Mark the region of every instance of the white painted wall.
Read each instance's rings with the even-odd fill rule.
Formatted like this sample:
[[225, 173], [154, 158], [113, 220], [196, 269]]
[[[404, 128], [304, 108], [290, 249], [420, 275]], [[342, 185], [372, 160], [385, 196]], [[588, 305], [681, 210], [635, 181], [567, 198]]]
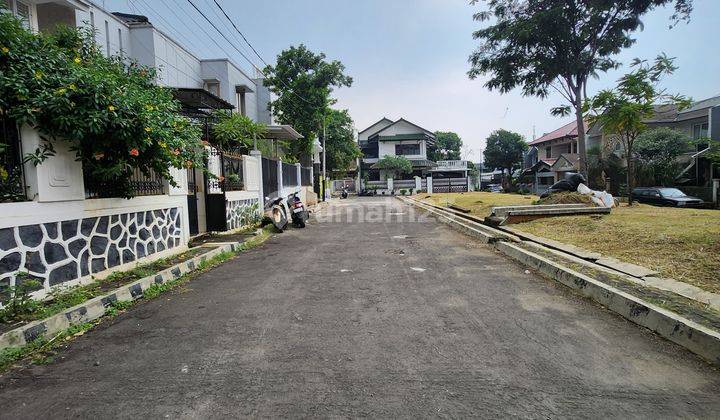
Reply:
[[395, 156], [395, 145], [400, 144], [420, 144], [420, 154], [414, 155], [402, 155], [409, 159], [427, 159], [427, 148], [425, 140], [417, 141], [419, 140], [409, 140], [407, 141], [378, 141], [378, 154], [379, 158], [386, 156]]
[[416, 127], [411, 124], [404, 121], [401, 121], [395, 124], [390, 125], [378, 133], [381, 136], [389, 136], [410, 134], [425, 133], [424, 131]]
[[[246, 92], [245, 96], [246, 112], [247, 116], [256, 121], [260, 120], [258, 111], [259, 107], [267, 107], [267, 103], [258, 105], [258, 87], [255, 80], [252, 79], [247, 75], [236, 65], [227, 59], [214, 59], [210, 60], [202, 60], [201, 71], [202, 80], [216, 80], [220, 82], [220, 97], [227, 101], [235, 107], [236, 112], [239, 112], [236, 88], [238, 86], [247, 86], [254, 92]], [[268, 116], [264, 115], [262, 121], [267, 123]], [[265, 96], [265, 100], [270, 100], [269, 91]]]
[[392, 121], [386, 120], [381, 120], [366, 129], [362, 132], [358, 134], [359, 141], [367, 141], [369, 136], [375, 133], [379, 130], [388, 126], [393, 123]]
[[118, 55], [121, 53], [121, 48], [125, 55], [132, 57], [130, 29], [122, 20], [101, 8], [91, 4], [87, 11], [77, 10], [75, 13], [75, 19], [78, 27], [89, 27], [93, 24], [93, 29], [95, 33], [95, 40], [101, 51], [107, 55]]

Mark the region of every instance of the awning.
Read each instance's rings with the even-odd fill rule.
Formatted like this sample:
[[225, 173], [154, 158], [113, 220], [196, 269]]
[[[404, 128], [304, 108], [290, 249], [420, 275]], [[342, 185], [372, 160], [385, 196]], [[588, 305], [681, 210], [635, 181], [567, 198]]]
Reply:
[[221, 98], [211, 93], [204, 89], [198, 88], [173, 88], [173, 97], [180, 102], [186, 111], [196, 112], [200, 110], [228, 109], [230, 110], [235, 109], [233, 105]]
[[298, 132], [290, 125], [271, 125], [266, 127], [267, 132], [265, 136], [267, 139], [284, 140], [296, 140], [304, 137]]

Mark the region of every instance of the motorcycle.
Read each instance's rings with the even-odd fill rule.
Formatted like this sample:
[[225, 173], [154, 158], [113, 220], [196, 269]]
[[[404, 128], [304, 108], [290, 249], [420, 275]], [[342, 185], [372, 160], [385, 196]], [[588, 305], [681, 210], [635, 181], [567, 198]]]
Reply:
[[309, 216], [304, 204], [301, 200], [297, 195], [293, 194], [288, 198], [287, 202], [288, 206], [291, 210], [291, 217], [293, 226], [300, 228], [304, 228], [306, 220], [308, 220]]
[[348, 192], [346, 187], [343, 187], [341, 191], [341, 199], [347, 199], [348, 197]]
[[264, 214], [279, 232], [282, 232], [287, 227], [288, 221], [286, 206], [282, 197], [278, 197], [273, 199], [266, 198], [266, 202], [264, 210]]

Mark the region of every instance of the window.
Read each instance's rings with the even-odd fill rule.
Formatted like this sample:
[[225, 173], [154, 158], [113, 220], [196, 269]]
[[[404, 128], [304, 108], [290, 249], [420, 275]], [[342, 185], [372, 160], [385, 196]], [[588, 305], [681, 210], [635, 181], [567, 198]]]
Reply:
[[552, 148], [549, 146], [545, 148], [545, 151], [546, 159], [550, 159], [552, 156]]
[[245, 96], [245, 92], [237, 92], [237, 102], [236, 107], [237, 105], [237, 110], [241, 115], [245, 116], [247, 115], [246, 108]]
[[567, 153], [570, 154], [572, 153], [572, 143], [568, 143], [567, 146]]
[[106, 56], [110, 58], [111, 53], [110, 48], [110, 38], [109, 23], [106, 19], [104, 23], [105, 29], [105, 36]]
[[697, 140], [703, 138], [707, 138], [708, 136], [708, 123], [703, 123], [701, 124], [697, 124], [693, 126], [693, 140]]
[[395, 154], [399, 156], [404, 155], [421, 155], [420, 148], [420, 144], [395, 144]]
[[571, 153], [575, 154], [577, 153], [577, 149], [578, 147], [577, 142], [572, 142], [571, 144], [572, 148]]
[[118, 27], [117, 34], [118, 32], [118, 37], [119, 53], [122, 54], [123, 52], [123, 45], [122, 34], [122, 30], [119, 28]]
[[219, 97], [220, 95], [220, 86], [219, 82], [206, 82], [205, 85], [205, 90]]
[[16, 14], [26, 28], [30, 28], [31, 15], [30, 6], [27, 4], [17, 0], [15, 7], [16, 7]]

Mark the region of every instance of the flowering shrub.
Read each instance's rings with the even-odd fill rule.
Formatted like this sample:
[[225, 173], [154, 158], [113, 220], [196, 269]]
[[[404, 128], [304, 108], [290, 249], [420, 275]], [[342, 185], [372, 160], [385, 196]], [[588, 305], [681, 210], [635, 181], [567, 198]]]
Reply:
[[50, 147], [59, 139], [67, 139], [83, 165], [85, 173], [95, 181], [112, 184], [127, 199], [133, 195], [129, 180], [134, 168], [138, 168], [147, 175], [152, 171], [174, 183], [169, 172], [171, 167], [203, 166], [204, 148], [201, 143], [201, 130], [194, 123], [178, 114], [179, 106], [168, 89], [154, 85], [156, 74], [153, 69], [126, 62], [122, 57], [105, 57], [94, 43], [91, 32], [67, 28], [59, 30], [53, 35], [34, 34], [23, 28], [17, 19], [6, 13], [0, 13], [0, 112], [21, 125], [26, 124], [35, 127]]

